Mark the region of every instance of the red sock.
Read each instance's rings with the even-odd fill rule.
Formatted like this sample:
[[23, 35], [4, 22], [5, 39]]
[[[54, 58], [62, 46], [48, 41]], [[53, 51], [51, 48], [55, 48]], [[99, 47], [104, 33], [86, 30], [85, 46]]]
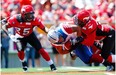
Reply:
[[112, 63], [112, 56], [110, 55], [107, 60], [109, 63]]
[[49, 61], [50, 59], [50, 57], [48, 53], [42, 48], [39, 50], [39, 52], [46, 61]]
[[18, 56], [21, 61], [23, 61], [25, 56], [25, 55], [24, 51], [18, 51]]
[[104, 59], [98, 54], [93, 54], [90, 60], [90, 63], [95, 62], [99, 63], [103, 63]]

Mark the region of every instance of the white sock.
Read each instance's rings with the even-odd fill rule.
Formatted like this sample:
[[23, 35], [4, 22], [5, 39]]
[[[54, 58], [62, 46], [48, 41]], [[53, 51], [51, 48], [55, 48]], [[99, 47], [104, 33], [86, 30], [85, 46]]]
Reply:
[[53, 61], [51, 59], [48, 61], [46, 62], [50, 65], [53, 64]]
[[26, 58], [22, 59], [24, 60], [19, 60], [22, 62], [26, 61]]

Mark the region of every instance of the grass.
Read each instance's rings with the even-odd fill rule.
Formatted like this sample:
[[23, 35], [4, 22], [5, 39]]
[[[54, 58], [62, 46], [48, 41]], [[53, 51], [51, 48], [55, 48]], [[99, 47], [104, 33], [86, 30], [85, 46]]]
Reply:
[[[51, 72], [49, 67], [41, 67], [39, 68], [29, 68], [28, 72], [27, 73], [23, 72], [22, 68], [7, 68], [9, 69], [2, 68], [1, 71], [1, 75], [107, 75], [109, 74], [106, 74], [105, 69], [105, 67], [57, 67], [57, 70], [59, 71], [55, 72]], [[114, 75], [114, 72], [112, 72], [110, 73]]]

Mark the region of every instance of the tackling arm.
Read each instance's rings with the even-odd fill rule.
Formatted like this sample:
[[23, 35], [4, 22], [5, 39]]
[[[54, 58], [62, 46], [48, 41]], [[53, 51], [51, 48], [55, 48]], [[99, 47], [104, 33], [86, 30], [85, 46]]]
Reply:
[[70, 50], [63, 49], [63, 46], [60, 45], [59, 47], [57, 44], [57, 46], [53, 44], [51, 45], [54, 46], [59, 53], [62, 54], [66, 54], [70, 53]]

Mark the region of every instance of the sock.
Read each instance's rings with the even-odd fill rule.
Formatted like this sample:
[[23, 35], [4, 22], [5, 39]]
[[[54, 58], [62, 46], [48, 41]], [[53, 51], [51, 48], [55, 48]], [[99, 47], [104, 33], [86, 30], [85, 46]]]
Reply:
[[25, 58], [25, 54], [24, 51], [18, 51], [18, 54], [17, 54], [21, 62], [24, 62], [25, 60], [24, 56]]
[[90, 63], [94, 62], [101, 63], [102, 63], [104, 59], [98, 54], [93, 54], [90, 60]]
[[110, 55], [107, 60], [108, 62], [112, 63], [116, 63], [116, 60], [115, 59], [116, 55]]
[[39, 50], [39, 52], [46, 61], [50, 61], [50, 57], [48, 53], [42, 48]]
[[54, 64], [53, 63], [53, 61], [50, 59], [50, 60], [46, 62], [50, 65]]
[[98, 54], [93, 54], [91, 58], [90, 62], [94, 62], [101, 63], [105, 66], [108, 67], [106, 66], [110, 66], [110, 63], [106, 61]]

